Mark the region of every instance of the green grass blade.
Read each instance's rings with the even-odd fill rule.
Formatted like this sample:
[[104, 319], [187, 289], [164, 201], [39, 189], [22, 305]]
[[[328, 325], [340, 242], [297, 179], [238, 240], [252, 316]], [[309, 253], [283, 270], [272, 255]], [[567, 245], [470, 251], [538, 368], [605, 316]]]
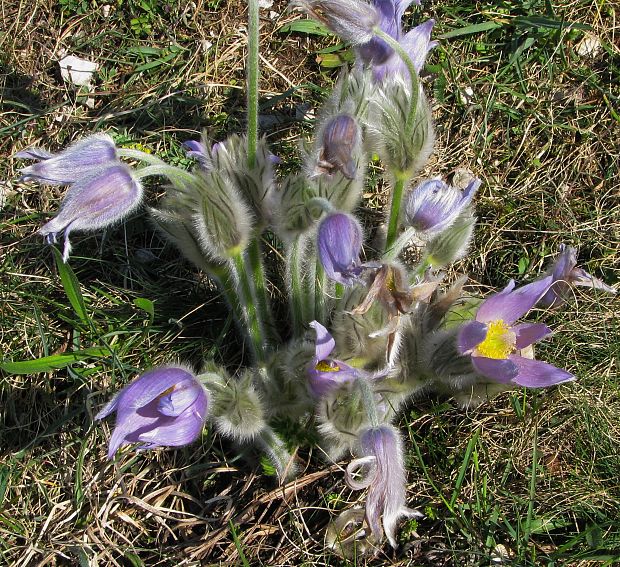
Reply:
[[61, 281], [66, 294], [76, 314], [83, 324], [90, 326], [90, 319], [87, 313], [85, 302], [80, 289], [80, 284], [71, 267], [62, 260], [62, 255], [58, 249], [53, 248], [56, 264]]
[[21, 361], [14, 362], [10, 361], [6, 361], [0, 362], [0, 370], [12, 374], [31, 374], [43, 372], [49, 372], [67, 367], [73, 363], [90, 359], [103, 357], [109, 355], [109, 349], [98, 347], [92, 347], [84, 350], [69, 352], [48, 356], [33, 360]]

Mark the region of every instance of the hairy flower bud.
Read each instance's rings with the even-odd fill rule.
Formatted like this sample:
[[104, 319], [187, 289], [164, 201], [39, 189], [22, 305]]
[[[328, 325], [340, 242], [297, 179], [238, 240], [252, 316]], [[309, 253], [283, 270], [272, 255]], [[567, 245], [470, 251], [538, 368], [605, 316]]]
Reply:
[[318, 228], [317, 243], [318, 256], [327, 276], [332, 280], [347, 286], [352, 285], [359, 281], [362, 270], [360, 263], [360, 255], [362, 244], [362, 231], [358, 222], [350, 215], [342, 213], [331, 213], [322, 220]]
[[469, 248], [473, 235], [476, 219], [467, 209], [455, 219], [450, 227], [441, 233], [428, 243], [425, 252], [425, 261], [435, 269], [441, 268], [464, 257]]

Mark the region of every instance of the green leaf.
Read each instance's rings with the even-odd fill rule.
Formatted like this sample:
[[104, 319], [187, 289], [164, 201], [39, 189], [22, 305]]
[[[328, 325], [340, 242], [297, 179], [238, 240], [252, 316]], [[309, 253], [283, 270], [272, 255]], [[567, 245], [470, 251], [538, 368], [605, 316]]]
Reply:
[[53, 250], [57, 267], [64, 290], [75, 312], [83, 324], [90, 325], [90, 320], [86, 310], [85, 302], [80, 289], [80, 284], [71, 267], [63, 261], [62, 255], [58, 249], [54, 247]]
[[292, 32], [303, 33], [313, 35], [326, 36], [333, 35], [324, 25], [312, 20], [297, 20], [295, 21], [284, 25], [278, 29], [278, 32], [283, 33], [294, 33]]
[[149, 314], [149, 318], [151, 323], [153, 322], [155, 310], [154, 307], [154, 302], [146, 298], [135, 298], [133, 302], [135, 306]]
[[38, 359], [14, 362], [10, 361], [4, 361], [0, 362], [0, 369], [10, 374], [29, 374], [45, 372], [49, 372], [66, 367], [75, 362], [83, 361], [92, 358], [99, 358], [108, 356], [110, 352], [108, 348], [94, 347], [83, 350], [64, 353], [43, 357]]
[[516, 26], [528, 28], [542, 28], [564, 30], [574, 29], [587, 31], [592, 30], [591, 26], [587, 24], [569, 22], [543, 16], [517, 16], [512, 22]]
[[466, 35], [470, 35], [492, 30], [502, 27], [505, 24], [498, 22], [489, 21], [478, 24], [471, 25], [456, 29], [439, 36], [439, 39], [447, 39]]

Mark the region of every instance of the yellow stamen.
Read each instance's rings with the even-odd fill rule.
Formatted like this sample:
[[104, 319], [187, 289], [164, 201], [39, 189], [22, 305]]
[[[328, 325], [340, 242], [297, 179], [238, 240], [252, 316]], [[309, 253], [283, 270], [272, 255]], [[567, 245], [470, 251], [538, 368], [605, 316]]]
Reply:
[[488, 324], [488, 330], [485, 339], [478, 345], [474, 351], [476, 355], [494, 359], [504, 359], [516, 350], [516, 335], [509, 326], [505, 324], [503, 320], [495, 320]]
[[321, 360], [323, 361], [319, 361], [315, 366], [315, 369], [321, 372], [336, 372], [340, 370], [339, 366], [335, 364], [331, 365], [325, 360]]

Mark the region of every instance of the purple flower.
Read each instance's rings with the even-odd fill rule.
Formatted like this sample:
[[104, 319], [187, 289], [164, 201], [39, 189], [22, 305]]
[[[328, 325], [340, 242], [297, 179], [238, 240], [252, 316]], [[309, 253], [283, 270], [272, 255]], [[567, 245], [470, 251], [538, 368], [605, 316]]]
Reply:
[[108, 458], [112, 458], [120, 447], [132, 443], [141, 443], [140, 449], [150, 449], [163, 446], [183, 446], [192, 442], [200, 435], [208, 412], [208, 395], [206, 390], [193, 374], [183, 367], [164, 367], [148, 371], [123, 389], [96, 415], [95, 419], [100, 420], [116, 411], [116, 423], [109, 445]]
[[[384, 530], [392, 547], [397, 548], [395, 533], [398, 520], [402, 517], [413, 517], [422, 515], [406, 506], [406, 479], [401, 438], [392, 426], [383, 425], [366, 429], [361, 435], [359, 440], [361, 456], [349, 464], [346, 471], [346, 483], [354, 490], [368, 489], [365, 516], [373, 537], [376, 541], [380, 541]], [[357, 478], [362, 470], [364, 475], [362, 479]]]
[[475, 193], [482, 183], [479, 179], [473, 178], [463, 191], [448, 185], [439, 179], [430, 179], [421, 183], [407, 195], [405, 203], [405, 224], [410, 225], [426, 237], [433, 237], [447, 229], [459, 216], [471, 202]]
[[552, 332], [546, 325], [539, 323], [514, 323], [528, 312], [540, 299], [548, 289], [552, 282], [552, 277], [548, 276], [514, 291], [514, 280], [502, 291], [488, 298], [480, 306], [474, 320], [461, 326], [457, 339], [457, 348], [461, 355], [470, 355], [473, 366], [479, 374], [500, 383], [513, 383], [523, 386], [536, 388], [549, 386], [573, 380], [574, 376], [567, 372], [549, 364], [520, 356], [519, 351], [546, 337]]
[[35, 159], [40, 161], [21, 170], [23, 182], [33, 180], [52, 185], [66, 185], [74, 183], [83, 178], [93, 171], [117, 162], [116, 148], [114, 142], [110, 136], [103, 134], [95, 134], [79, 141], [56, 155], [37, 148], [30, 148], [17, 153], [15, 157], [25, 159]]
[[330, 279], [347, 286], [355, 285], [362, 271], [360, 263], [360, 255], [362, 244], [362, 230], [357, 221], [350, 215], [343, 213], [331, 213], [324, 218], [318, 228], [317, 247], [320, 261], [327, 275]]
[[[424, 22], [403, 35], [401, 23], [401, 19], [405, 11], [411, 2], [395, 0], [372, 0], [380, 15], [380, 28], [400, 43], [409, 56], [417, 73], [423, 68], [428, 54], [439, 42], [429, 40], [434, 24], [433, 19]], [[367, 43], [357, 48], [358, 56], [364, 64], [372, 67], [375, 80], [381, 82], [387, 78], [398, 74], [405, 77], [409, 74], [406, 66], [399, 55], [380, 38], [375, 37]]]
[[63, 258], [66, 263], [71, 250], [69, 235], [74, 230], [91, 231], [106, 227], [124, 218], [140, 204], [143, 192], [141, 184], [134, 177], [130, 168], [119, 162], [113, 162], [100, 168], [86, 171], [68, 190], [64, 198], [57, 216], [44, 225], [39, 231], [49, 242], [55, 242], [58, 233], [63, 232], [65, 240]]
[[360, 142], [360, 131], [355, 119], [348, 115], [342, 114], [331, 119], [327, 124], [323, 132], [323, 143], [317, 168], [320, 173], [326, 173], [331, 174], [339, 170], [347, 179], [354, 179], [356, 175], [357, 165], [353, 157], [353, 152]]
[[587, 287], [604, 291], [615, 294], [618, 291], [591, 275], [584, 270], [576, 267], [577, 263], [577, 251], [575, 248], [562, 244], [560, 248], [560, 254], [554, 263], [547, 272], [553, 279], [551, 286], [539, 301], [539, 305], [550, 307], [551, 305], [556, 307], [566, 302], [567, 298], [569, 297], [571, 285]]
[[363, 44], [369, 42], [374, 35], [373, 28], [379, 24], [380, 18], [378, 11], [375, 7], [362, 0], [293, 0], [292, 4], [306, 11], [312, 18], [324, 24], [332, 31], [343, 39], [355, 45]]
[[346, 382], [353, 380], [358, 376], [358, 370], [340, 361], [328, 357], [335, 347], [335, 341], [332, 336], [325, 327], [316, 321], [311, 321], [310, 326], [316, 331], [315, 350], [315, 355], [307, 372], [310, 390], [314, 396], [318, 398], [322, 397], [331, 390]]

